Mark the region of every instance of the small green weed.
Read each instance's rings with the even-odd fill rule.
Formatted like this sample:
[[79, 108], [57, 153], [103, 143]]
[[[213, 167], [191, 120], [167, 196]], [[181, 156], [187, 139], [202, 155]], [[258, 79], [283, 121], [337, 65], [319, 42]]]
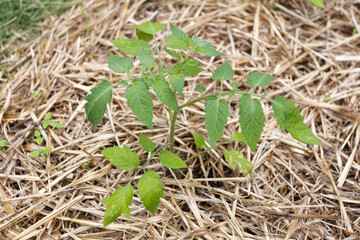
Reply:
[[307, 0], [308, 2], [313, 4], [319, 8], [324, 9], [325, 7], [324, 1], [322, 0]]
[[358, 32], [356, 28], [354, 26], [352, 33], [352, 34], [354, 37], [357, 33], [358, 35]]
[[38, 98], [42, 93], [42, 91], [39, 91], [34, 93], [31, 95], [35, 98]]
[[52, 148], [47, 146], [47, 147], [44, 148], [39, 150], [35, 150], [31, 152], [30, 157], [37, 157], [39, 156], [44, 157], [46, 153], [50, 152], [52, 149]]
[[49, 126], [53, 128], [55, 131], [55, 132], [59, 129], [64, 127], [62, 123], [59, 123], [51, 120], [51, 113], [47, 113], [44, 118], [45, 119], [42, 124], [42, 127], [45, 129]]
[[[54, 129], [54, 132], [57, 132], [58, 129], [63, 128], [63, 124], [52, 121], [51, 118], [52, 117], [50, 112], [47, 112], [45, 116], [42, 125], [43, 128], [46, 129], [50, 126], [51, 127]], [[30, 157], [46, 156], [44, 155], [52, 150], [52, 148], [50, 147], [45, 147], [44, 149], [36, 150], [35, 150], [30, 153]], [[37, 145], [41, 145], [44, 139], [44, 138], [39, 130], [35, 130], [34, 133], [34, 140]]]
[[43, 141], [44, 137], [43, 138], [39, 130], [35, 130], [34, 135], [34, 142], [35, 140], [36, 144], [41, 145], [42, 141]]
[[5, 150], [5, 145], [7, 141], [6, 139], [2, 139], [1, 141], [0, 139], [0, 150], [4, 152], [5, 152], [6, 148]]

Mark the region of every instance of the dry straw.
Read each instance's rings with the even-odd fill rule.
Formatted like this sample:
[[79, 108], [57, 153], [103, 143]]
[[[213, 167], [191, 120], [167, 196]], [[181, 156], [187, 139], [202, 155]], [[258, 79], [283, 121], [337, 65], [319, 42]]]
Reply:
[[[323, 11], [302, 0], [280, 1], [276, 9], [266, 6], [266, 2], [201, 0], [195, 1], [84, 1], [83, 12], [76, 5], [59, 17], [48, 18], [43, 25], [48, 27], [43, 36], [18, 49], [14, 48], [1, 56], [2, 62], [10, 65], [6, 72], [1, 72], [0, 110], [1, 138], [7, 139], [6, 152], [0, 152], [0, 239], [346, 239], [360, 239], [360, 223], [359, 143], [360, 135], [360, 34], [351, 36], [354, 27], [360, 32], [360, 1], [325, 1], [326, 7]], [[166, 199], [162, 199], [157, 214], [150, 214], [139, 201], [136, 192], [131, 208], [132, 216], [130, 220], [122, 217], [104, 229], [102, 224], [105, 206], [100, 201], [128, 181], [132, 174], [112, 167], [100, 154], [102, 147], [125, 143], [140, 154], [137, 133], [144, 132], [159, 144], [165, 143], [170, 124], [166, 121], [167, 110], [155, 101], [155, 131], [148, 130], [135, 117], [124, 100], [124, 87], [117, 87], [105, 121], [96, 130], [86, 119], [82, 97], [97, 83], [105, 79], [116, 82], [126, 77], [121, 74], [113, 74], [107, 67], [108, 52], [121, 55], [107, 40], [121, 38], [135, 38], [134, 31], [129, 25], [142, 23], [149, 20], [161, 23], [172, 22], [191, 36], [195, 35], [214, 44], [226, 56], [214, 58], [196, 57], [208, 69], [198, 77], [190, 78], [184, 92], [186, 100], [198, 96], [194, 89], [199, 81], [208, 82], [211, 72], [227, 58], [236, 72], [236, 80], [244, 90], [248, 90], [244, 80], [248, 71], [260, 71], [272, 74], [278, 79], [269, 86], [270, 97], [282, 93], [300, 105], [307, 124], [324, 143], [324, 147], [311, 147], [295, 141], [286, 133], [282, 133], [277, 125], [269, 106], [265, 103], [266, 127], [255, 154], [239, 143], [233, 147], [244, 152], [254, 166], [254, 172], [245, 178], [239, 171], [233, 172], [227, 167], [220, 152], [214, 151], [194, 159], [178, 179], [159, 164], [153, 163], [148, 167], [163, 175]], [[195, 130], [205, 135], [204, 120], [200, 113], [204, 107], [203, 102], [185, 108], [180, 112], [177, 128], [177, 152], [185, 158], [196, 152], [191, 133]], [[38, 147], [33, 140], [34, 129], [41, 130], [47, 146], [54, 147], [47, 158], [30, 158], [29, 153]], [[65, 128], [59, 131], [43, 130], [39, 125], [47, 112], [51, 112], [54, 120], [64, 123]], [[230, 119], [225, 131], [227, 137], [240, 128], [236, 118]], [[238, 102], [235, 98], [230, 111], [238, 112]], [[206, 86], [208, 94], [215, 89], [215, 84]], [[33, 98], [32, 93], [43, 92], [38, 98]], [[91, 159], [90, 167], [81, 166]]]

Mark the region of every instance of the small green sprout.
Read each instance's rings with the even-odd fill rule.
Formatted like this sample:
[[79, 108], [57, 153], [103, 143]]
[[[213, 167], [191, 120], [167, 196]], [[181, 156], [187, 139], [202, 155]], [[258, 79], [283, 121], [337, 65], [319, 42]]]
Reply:
[[35, 130], [34, 134], [35, 138], [34, 136], [34, 141], [39, 145], [41, 144], [44, 138], [44, 136], [43, 138], [39, 130]]
[[5, 152], [6, 148], [5, 150], [5, 145], [7, 141], [6, 139], [2, 139], [1, 141], [0, 139], [0, 147], [1, 151]]
[[88, 166], [90, 166], [90, 165], [92, 162], [92, 160], [90, 160], [88, 161], [83, 163], [82, 166], [84, 168]]
[[47, 147], [44, 148], [39, 150], [35, 150], [30, 153], [30, 157], [36, 157], [40, 156], [43, 157], [45, 156], [46, 158], [46, 154], [52, 150], [52, 148], [47, 146]]
[[358, 32], [356, 28], [354, 27], [352, 32], [352, 36], [356, 36], [354, 35], [358, 34]]
[[317, 7], [323, 9], [325, 8], [325, 5], [323, 0], [307, 0], [308, 2], [313, 4]]
[[47, 113], [44, 118], [45, 119], [42, 124], [42, 127], [45, 129], [49, 126], [53, 128], [55, 131], [56, 133], [57, 129], [59, 129], [64, 127], [62, 123], [54, 122], [56, 121], [51, 121], [51, 113]]
[[39, 91], [32, 94], [32, 95], [34, 98], [38, 98], [42, 93], [43, 92]]

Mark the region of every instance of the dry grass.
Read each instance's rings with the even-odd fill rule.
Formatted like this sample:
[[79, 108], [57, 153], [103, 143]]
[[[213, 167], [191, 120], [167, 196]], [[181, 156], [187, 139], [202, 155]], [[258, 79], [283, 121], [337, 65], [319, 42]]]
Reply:
[[[359, 180], [360, 160], [359, 156], [360, 122], [360, 34], [350, 35], [354, 26], [360, 31], [360, 2], [355, 0], [339, 1], [326, 1], [326, 9], [321, 10], [303, 1], [281, 1], [276, 10], [265, 6], [265, 2], [200, 0], [194, 1], [84, 1], [84, 9], [90, 20], [87, 24], [79, 7], [73, 7], [58, 18], [47, 19], [45, 23], [50, 28], [44, 36], [1, 58], [2, 62], [12, 65], [7, 70], [11, 77], [1, 72], [0, 112], [1, 138], [7, 139], [6, 152], [0, 152], [1, 169], [0, 176], [0, 239], [360, 239], [360, 185]], [[198, 96], [194, 89], [199, 81], [209, 82], [207, 93], [219, 87], [209, 81], [211, 72], [225, 59], [229, 60], [236, 71], [235, 79], [243, 90], [249, 90], [244, 78], [249, 71], [269, 72], [278, 78], [268, 88], [270, 97], [281, 94], [297, 102], [308, 125], [324, 143], [323, 147], [305, 145], [293, 140], [289, 134], [280, 131], [269, 105], [264, 101], [266, 126], [256, 153], [240, 143], [228, 146], [243, 151], [254, 166], [254, 171], [248, 176], [244, 176], [238, 171], [231, 171], [221, 157], [221, 152], [214, 151], [193, 160], [179, 178], [154, 161], [149, 167], [162, 175], [166, 198], [162, 199], [157, 214], [152, 214], [145, 210], [136, 192], [131, 207], [132, 219], [122, 217], [104, 229], [102, 224], [105, 207], [100, 201], [128, 181], [132, 173], [113, 168], [100, 154], [102, 147], [125, 143], [141, 155], [137, 134], [144, 131], [159, 145], [168, 141], [169, 124], [166, 110], [159, 102], [155, 102], [154, 132], [150, 131], [134, 117], [124, 98], [124, 87], [118, 87], [104, 119], [96, 130], [86, 118], [82, 98], [97, 83], [105, 79], [116, 82], [127, 77], [121, 74], [113, 74], [107, 67], [108, 52], [121, 55], [107, 40], [119, 38], [135, 38], [134, 30], [129, 26], [151, 20], [162, 23], [172, 22], [189, 34], [214, 43], [225, 56], [214, 58], [197, 56], [207, 71], [194, 78], [190, 78], [184, 92], [185, 101]], [[176, 151], [185, 158], [196, 152], [191, 136], [194, 129], [205, 136], [204, 120], [202, 116], [203, 102], [181, 110], [178, 118]], [[47, 158], [30, 158], [29, 153], [38, 147], [33, 140], [34, 129], [42, 130], [47, 145], [54, 148]], [[226, 127], [225, 138], [229, 136], [240, 127], [237, 121], [238, 99], [232, 99], [229, 123]], [[55, 120], [64, 123], [65, 128], [57, 132], [42, 129], [39, 124], [49, 110]], [[39, 98], [33, 98], [32, 93], [43, 91]], [[93, 161], [89, 167], [81, 167], [88, 160]], [[89, 36], [85, 31], [89, 25]]]

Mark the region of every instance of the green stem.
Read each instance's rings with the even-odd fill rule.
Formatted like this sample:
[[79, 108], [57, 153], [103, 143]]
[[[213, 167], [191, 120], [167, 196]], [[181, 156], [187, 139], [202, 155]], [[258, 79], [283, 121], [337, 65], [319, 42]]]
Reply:
[[176, 112], [174, 111], [171, 117], [170, 134], [170, 151], [173, 152], [174, 152], [174, 142], [175, 132], [175, 128], [176, 120], [178, 112]]
[[219, 95], [221, 96], [223, 91], [223, 81], [221, 81], [221, 86]]
[[[157, 51], [159, 63], [160, 67], [163, 68], [163, 66], [160, 52], [157, 41], [155, 34], [153, 34], [154, 38]], [[163, 73], [161, 73], [159, 74], [163, 76]]]
[[[195, 103], [205, 99], [212, 95], [218, 96], [220, 95], [224, 95], [229, 93], [232, 91], [224, 91], [226, 92], [221, 92], [214, 94], [206, 95], [188, 102], [183, 104], [179, 106], [179, 109], [183, 108], [187, 106]], [[253, 96], [254, 96], [265, 99], [271, 102], [274, 102], [274, 100], [273, 100], [261, 95], [253, 93], [238, 91], [233, 91], [237, 94], [245, 94], [247, 93]]]
[[[118, 86], [122, 84], [120, 81], [119, 83], [113, 84], [113, 88], [114, 87]], [[129, 79], [123, 80], [121, 81], [129, 81], [134, 79], [134, 77], [130, 77]]]
[[160, 147], [155, 151], [150, 154], [146, 162], [139, 168], [137, 170], [130, 180], [128, 184], [132, 184], [131, 183], [134, 179], [139, 173], [139, 172], [143, 170], [156, 155], [165, 147], [169, 145], [170, 144], [166, 144]]
[[198, 156], [203, 154], [211, 150], [219, 147], [223, 149], [223, 150], [225, 149], [221, 146], [228, 143], [229, 141], [230, 143], [230, 140], [226, 140], [228, 141], [220, 142], [219, 144], [212, 147], [206, 149], [196, 154], [185, 160], [185, 162], [187, 162], [197, 157]]

